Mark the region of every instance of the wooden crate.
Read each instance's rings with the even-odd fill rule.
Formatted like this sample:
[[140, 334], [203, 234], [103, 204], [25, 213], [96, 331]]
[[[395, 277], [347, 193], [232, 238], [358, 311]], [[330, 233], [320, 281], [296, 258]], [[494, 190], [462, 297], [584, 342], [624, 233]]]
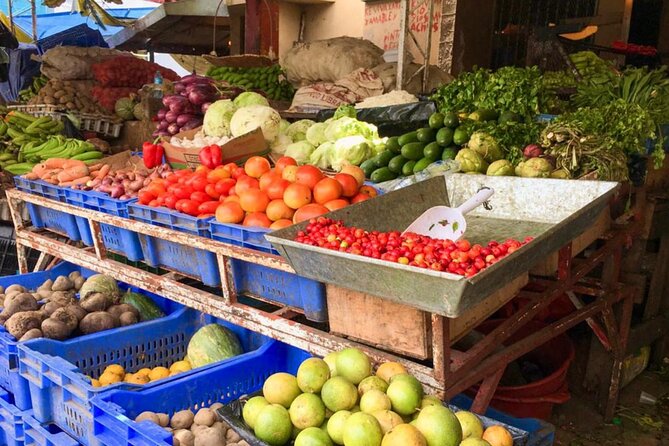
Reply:
[[[572, 256], [574, 257], [579, 254], [611, 228], [612, 221], [608, 205], [602, 211], [595, 221], [593, 225], [578, 237], [573, 240], [572, 245]], [[530, 274], [541, 276], [552, 276], [557, 272], [558, 266], [558, 251], [548, 256], [536, 265], [530, 272]]]
[[[329, 323], [331, 332], [384, 350], [423, 360], [432, 358], [432, 334], [429, 313], [410, 307], [363, 293], [328, 284], [326, 288]], [[489, 317], [517, 294], [528, 282], [528, 275], [524, 274], [510, 282], [478, 305], [468, 311], [460, 317], [451, 320], [450, 337], [452, 342], [456, 341], [482, 321]]]

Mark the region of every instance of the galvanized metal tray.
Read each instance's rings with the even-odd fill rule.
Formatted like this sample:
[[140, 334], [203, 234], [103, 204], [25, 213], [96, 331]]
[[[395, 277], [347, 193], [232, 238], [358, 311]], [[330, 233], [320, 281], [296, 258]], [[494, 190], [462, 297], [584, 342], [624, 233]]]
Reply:
[[452, 318], [460, 316], [463, 312], [481, 302], [506, 283], [527, 272], [543, 258], [559, 249], [584, 232], [607, 204], [610, 197], [618, 187], [618, 183], [607, 182], [507, 177], [492, 177], [481, 175], [452, 174], [433, 178], [326, 215], [352, 226], [381, 231], [404, 230], [418, 215], [435, 205], [458, 206], [484, 186], [493, 188], [495, 193], [489, 202], [490, 208], [479, 207], [467, 215], [468, 227], [465, 237], [473, 243], [487, 244], [490, 240], [523, 239], [531, 235], [534, 240], [495, 264], [470, 278], [340, 252], [302, 244], [294, 241], [297, 232], [305, 228], [307, 221], [272, 233], [265, 236], [300, 275], [366, 293]]

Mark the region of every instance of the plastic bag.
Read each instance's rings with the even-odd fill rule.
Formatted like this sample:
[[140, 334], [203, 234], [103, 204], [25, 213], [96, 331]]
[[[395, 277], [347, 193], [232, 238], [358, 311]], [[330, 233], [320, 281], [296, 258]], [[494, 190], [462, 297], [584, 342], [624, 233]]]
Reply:
[[423, 170], [413, 175], [375, 184], [374, 187], [386, 193], [406, 187], [436, 176], [446, 176], [460, 171], [459, 164], [457, 161], [451, 160], [446, 161], [436, 161], [428, 166]]

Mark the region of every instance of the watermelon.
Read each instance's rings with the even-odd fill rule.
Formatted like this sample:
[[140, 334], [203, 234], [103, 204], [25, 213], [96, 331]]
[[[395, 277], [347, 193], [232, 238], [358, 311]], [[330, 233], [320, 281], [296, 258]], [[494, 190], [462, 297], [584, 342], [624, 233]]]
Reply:
[[134, 117], [134, 110], [135, 102], [130, 98], [125, 97], [117, 100], [114, 108], [116, 114], [120, 117], [125, 120], [132, 120]]
[[159, 318], [164, 317], [165, 313], [161, 310], [151, 298], [145, 295], [128, 291], [122, 298], [121, 303], [129, 304], [138, 310], [140, 318], [140, 321], [147, 321]]
[[240, 342], [236, 335], [230, 330], [222, 325], [214, 324], [210, 324], [201, 328], [194, 334], [189, 343], [187, 349], [187, 357], [193, 368], [200, 367], [242, 354], [243, 350]]

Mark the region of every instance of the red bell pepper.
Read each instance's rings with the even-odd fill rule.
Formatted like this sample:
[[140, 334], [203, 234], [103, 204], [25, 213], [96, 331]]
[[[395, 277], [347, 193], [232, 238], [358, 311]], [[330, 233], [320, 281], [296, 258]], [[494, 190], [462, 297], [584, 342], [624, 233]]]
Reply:
[[219, 145], [211, 145], [205, 147], [201, 149], [198, 155], [200, 163], [207, 168], [212, 169], [222, 165], [222, 151]]
[[143, 156], [143, 160], [144, 164], [147, 169], [151, 169], [159, 166], [163, 163], [164, 149], [162, 145], [153, 143], [148, 141], [143, 143], [142, 148]]

